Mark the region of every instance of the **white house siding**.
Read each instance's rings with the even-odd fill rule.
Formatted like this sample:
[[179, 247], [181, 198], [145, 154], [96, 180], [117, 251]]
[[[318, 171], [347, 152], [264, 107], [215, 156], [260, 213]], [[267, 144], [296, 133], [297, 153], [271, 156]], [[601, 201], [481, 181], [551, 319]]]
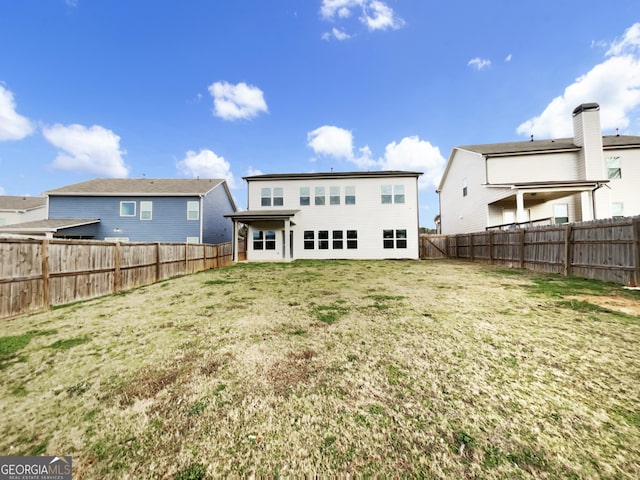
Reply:
[[[292, 259], [320, 259], [337, 258], [354, 259], [419, 258], [419, 249], [417, 181], [416, 176], [406, 177], [362, 177], [353, 177], [330, 179], [308, 177], [299, 179], [250, 180], [248, 186], [249, 210], [300, 210], [291, 218], [293, 237]], [[283, 258], [284, 252], [281, 246], [283, 235], [282, 221], [269, 223], [252, 223], [249, 228], [247, 257], [251, 260], [277, 260]], [[254, 250], [252, 243], [254, 230], [276, 229], [276, 251], [271, 252]], [[381, 204], [381, 189], [383, 185], [404, 185], [405, 202], [400, 204]], [[383, 248], [383, 230], [406, 230], [406, 248]], [[283, 205], [261, 206], [261, 193], [264, 188], [283, 188]], [[329, 249], [318, 249], [318, 235], [320, 231], [329, 231]], [[325, 187], [325, 205], [314, 205], [315, 187]], [[356, 205], [345, 205], [345, 187], [355, 187]], [[310, 191], [310, 205], [300, 205], [300, 187], [308, 187]], [[340, 191], [340, 205], [330, 205], [330, 187], [338, 187]], [[314, 231], [314, 249], [305, 249], [304, 231]], [[357, 232], [357, 248], [347, 248], [347, 230]], [[333, 231], [342, 231], [343, 241], [341, 249], [333, 248]]]
[[0, 211], [0, 226], [28, 222], [38, 220], [42, 220], [46, 218], [46, 206], [44, 206], [18, 212], [14, 211]]
[[575, 152], [558, 153], [541, 155], [522, 155], [491, 157], [487, 158], [487, 183], [492, 184], [517, 183], [541, 181], [558, 181], [579, 180], [577, 171], [578, 158]]
[[616, 202], [623, 203], [624, 209], [624, 216], [631, 216], [640, 215], [640, 151], [635, 149], [607, 149], [604, 152], [605, 167], [607, 158], [615, 156], [620, 156], [621, 174], [622, 179], [611, 179], [609, 183], [610, 200], [612, 204]]
[[[442, 234], [467, 233], [485, 230], [489, 216], [487, 204], [506, 194], [504, 190], [489, 191], [483, 184], [485, 180], [485, 162], [480, 154], [463, 150], [454, 150], [453, 157], [450, 161], [450, 167], [440, 193], [441, 230]], [[464, 180], [467, 179], [467, 195], [463, 196]]]

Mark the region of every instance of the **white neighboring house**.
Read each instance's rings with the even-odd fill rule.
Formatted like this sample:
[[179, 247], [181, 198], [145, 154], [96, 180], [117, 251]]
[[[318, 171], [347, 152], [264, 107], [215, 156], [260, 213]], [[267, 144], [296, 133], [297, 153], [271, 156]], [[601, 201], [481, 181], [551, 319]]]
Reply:
[[423, 173], [403, 171], [356, 172], [269, 174], [244, 177], [248, 185], [248, 210], [227, 215], [234, 221], [234, 260], [237, 260], [237, 234], [240, 224], [247, 225], [247, 261], [287, 261], [295, 259], [356, 259], [419, 258], [418, 177]]
[[45, 219], [47, 215], [46, 201], [46, 197], [20, 196], [0, 196], [0, 226], [17, 224], [32, 221]]
[[598, 103], [589, 103], [578, 106], [573, 113], [573, 138], [552, 139], [454, 147], [437, 191], [440, 198], [440, 230], [442, 234], [470, 233], [492, 228], [508, 228], [518, 224], [553, 224], [640, 215], [640, 136], [612, 135], [602, 136]]

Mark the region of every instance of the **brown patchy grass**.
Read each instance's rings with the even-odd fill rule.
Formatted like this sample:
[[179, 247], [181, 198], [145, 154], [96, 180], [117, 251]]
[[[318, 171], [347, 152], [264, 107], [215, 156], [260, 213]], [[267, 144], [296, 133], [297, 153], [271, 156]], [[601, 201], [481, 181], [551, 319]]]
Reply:
[[130, 291], [4, 322], [0, 344], [2, 375], [0, 383], [0, 455], [61, 454], [74, 456], [74, 478], [206, 478], [250, 476], [360, 476], [449, 478], [640, 478], [640, 359], [638, 355], [640, 320], [633, 309], [620, 313], [612, 304], [639, 305], [640, 295], [608, 284], [568, 280], [465, 263], [397, 261], [312, 261], [287, 264], [244, 264], [184, 277]]

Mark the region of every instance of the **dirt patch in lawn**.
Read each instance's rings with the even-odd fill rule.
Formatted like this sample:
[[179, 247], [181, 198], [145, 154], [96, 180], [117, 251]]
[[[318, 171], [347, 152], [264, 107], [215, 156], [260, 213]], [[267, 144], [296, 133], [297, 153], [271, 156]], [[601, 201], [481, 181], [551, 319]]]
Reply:
[[640, 393], [639, 322], [633, 313], [619, 314], [612, 304], [597, 306], [603, 300], [637, 308], [635, 293], [616, 298], [617, 286], [559, 276], [543, 276], [454, 261], [308, 261], [287, 263], [243, 264], [188, 276], [3, 322], [0, 340], [0, 455], [73, 455], [74, 479], [158, 478], [325, 477], [439, 478], [640, 478]]
[[571, 295], [564, 298], [571, 300], [577, 300], [582, 301], [602, 307], [611, 310], [634, 316], [640, 316], [640, 301], [637, 299], [614, 295], [605, 296], [595, 295]]

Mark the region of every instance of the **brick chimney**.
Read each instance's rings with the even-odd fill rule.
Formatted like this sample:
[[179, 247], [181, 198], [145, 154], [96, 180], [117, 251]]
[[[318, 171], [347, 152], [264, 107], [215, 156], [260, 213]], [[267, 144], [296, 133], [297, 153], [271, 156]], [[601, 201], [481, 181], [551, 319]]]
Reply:
[[606, 178], [604, 168], [602, 138], [599, 110], [601, 109], [597, 103], [585, 103], [575, 108], [573, 112], [573, 120], [574, 142], [576, 146], [582, 147], [579, 157], [579, 175], [581, 179], [588, 180], [601, 180]]

